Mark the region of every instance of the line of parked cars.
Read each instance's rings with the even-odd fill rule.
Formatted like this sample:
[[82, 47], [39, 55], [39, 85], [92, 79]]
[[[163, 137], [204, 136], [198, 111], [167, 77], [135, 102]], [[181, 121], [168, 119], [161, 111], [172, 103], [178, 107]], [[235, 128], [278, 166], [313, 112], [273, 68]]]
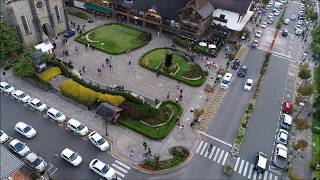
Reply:
[[[36, 98], [31, 98], [31, 96], [21, 90], [15, 88], [7, 82], [0, 82], [0, 90], [5, 93], [9, 94], [15, 99], [25, 104], [27, 104], [33, 109], [40, 112], [48, 111], [46, 113], [48, 118], [56, 122], [61, 123], [67, 120], [67, 117], [63, 113], [58, 110], [54, 108], [48, 108], [48, 106]], [[48, 164], [39, 156], [35, 153], [31, 151], [29, 147], [23, 142], [17, 139], [14, 139], [9, 142], [9, 148], [20, 156], [24, 158], [29, 165], [39, 172], [44, 172]], [[77, 120], [72, 118], [67, 121], [67, 129], [71, 131], [80, 136], [84, 136], [88, 135], [89, 141], [101, 151], [105, 151], [109, 148], [109, 144], [106, 139], [101, 136], [101, 135], [94, 131], [89, 133], [89, 129], [84, 124]], [[97, 159], [93, 159], [89, 164], [89, 168], [96, 173], [101, 176], [108, 179], [112, 179], [116, 178], [115, 170], [108, 165]], [[65, 160], [74, 166], [79, 166], [83, 161], [81, 156], [76, 152], [66, 147], [61, 153], [61, 158]], [[18, 122], [14, 128], [17, 132], [26, 138], [30, 139], [36, 136], [37, 132], [32, 126], [24, 122]], [[6, 143], [10, 139], [8, 135], [1, 130], [0, 131], [0, 136], [1, 144]]]

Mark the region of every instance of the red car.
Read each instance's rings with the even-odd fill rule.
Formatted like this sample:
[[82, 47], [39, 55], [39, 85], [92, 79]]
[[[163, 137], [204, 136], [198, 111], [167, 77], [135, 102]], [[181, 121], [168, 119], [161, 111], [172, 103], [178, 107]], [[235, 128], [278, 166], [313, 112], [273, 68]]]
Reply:
[[284, 101], [282, 105], [282, 111], [287, 114], [292, 114], [293, 110], [293, 104], [289, 101]]

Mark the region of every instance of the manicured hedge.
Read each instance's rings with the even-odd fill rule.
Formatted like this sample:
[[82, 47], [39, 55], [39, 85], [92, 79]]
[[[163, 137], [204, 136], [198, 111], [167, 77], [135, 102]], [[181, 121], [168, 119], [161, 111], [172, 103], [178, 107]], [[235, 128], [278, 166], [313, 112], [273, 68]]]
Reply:
[[67, 13], [73, 16], [75, 16], [89, 21], [87, 22], [94, 22], [86, 13], [81, 11], [81, 10], [71, 7], [66, 7], [66, 9]]
[[125, 98], [121, 96], [116, 96], [108, 94], [104, 94], [93, 90], [83, 86], [76, 82], [71, 79], [68, 79], [63, 82], [60, 87], [61, 93], [66, 96], [71, 98], [72, 99], [84, 104], [89, 107], [93, 105], [97, 100], [101, 100], [102, 102], [106, 102], [111, 104], [115, 106], [118, 106], [125, 101]]
[[61, 71], [59, 67], [52, 67], [43, 72], [39, 74], [39, 78], [43, 80], [44, 81], [48, 81], [61, 74]]

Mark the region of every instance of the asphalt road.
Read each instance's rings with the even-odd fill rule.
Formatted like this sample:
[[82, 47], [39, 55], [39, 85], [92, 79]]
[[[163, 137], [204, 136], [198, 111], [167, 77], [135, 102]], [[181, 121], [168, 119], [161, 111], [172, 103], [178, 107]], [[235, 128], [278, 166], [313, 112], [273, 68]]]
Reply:
[[[111, 155], [109, 151], [101, 152], [87, 140], [76, 135], [55, 123], [50, 121], [49, 119], [45, 117], [45, 113], [38, 113], [33, 111], [28, 107], [27, 107], [13, 99], [1, 93], [1, 128], [6, 133], [13, 138], [16, 138], [26, 143], [32, 151], [43, 157], [50, 164], [48, 167], [49, 171], [48, 172], [50, 175], [52, 172], [52, 177], [59, 179], [99, 179], [99, 176], [94, 173], [89, 169], [88, 165], [91, 160], [95, 158], [99, 159], [111, 165], [115, 159]], [[60, 156], [61, 151], [67, 147], [77, 152], [83, 158], [83, 162], [79, 167], [75, 167], [63, 160]], [[15, 124], [20, 121], [25, 122], [37, 130], [37, 135], [32, 139], [27, 139], [17, 133], [14, 129]], [[8, 142], [3, 146], [8, 148]], [[59, 158], [55, 157], [55, 153], [59, 155]]]

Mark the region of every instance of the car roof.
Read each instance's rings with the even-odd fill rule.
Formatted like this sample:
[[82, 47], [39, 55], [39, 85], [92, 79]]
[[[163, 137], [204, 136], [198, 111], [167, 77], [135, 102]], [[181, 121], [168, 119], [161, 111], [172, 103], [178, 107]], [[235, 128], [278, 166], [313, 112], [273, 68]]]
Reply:
[[71, 119], [67, 122], [70, 124], [71, 124], [75, 126], [79, 126], [81, 123], [77, 120], [73, 119]]
[[97, 161], [94, 166], [95, 167], [99, 169], [101, 171], [106, 164], [101, 161], [97, 159]]
[[2, 86], [11, 85], [9, 83], [2, 81], [0, 83]]
[[52, 113], [55, 114], [59, 112], [57, 109], [51, 108], [47, 111]]
[[40, 102], [40, 100], [36, 98], [34, 98], [29, 102], [31, 102], [35, 104], [39, 102]]
[[252, 83], [254, 81], [251, 79], [247, 79], [248, 84], [249, 83]]
[[24, 93], [23, 91], [19, 90], [15, 90], [15, 92], [14, 90], [15, 94], [20, 95]]
[[71, 150], [72, 149], [66, 148], [62, 151], [62, 154], [67, 155], [65, 156], [69, 157], [75, 152]]
[[94, 131], [94, 132], [91, 133], [90, 136], [91, 137], [95, 140], [99, 140], [104, 137], [101, 136], [101, 135]]
[[[287, 158], [287, 150], [286, 149], [278, 148], [278, 155], [283, 156], [281, 157]], [[279, 145], [281, 145], [280, 143]]]
[[14, 139], [8, 144], [13, 145], [14, 145], [18, 143], [23, 143], [21, 141], [17, 139]]
[[287, 114], [283, 114], [284, 116], [284, 120], [283, 121], [288, 124], [292, 124], [292, 117], [291, 116]]
[[267, 164], [267, 158], [266, 158], [263, 156], [259, 155], [259, 159], [257, 165], [262, 168], [265, 169]]
[[29, 153], [26, 157], [26, 159], [30, 160], [31, 162], [35, 161], [38, 157], [34, 152]]
[[22, 122], [18, 122], [16, 125], [17, 127], [24, 128], [29, 125], [25, 124], [27, 123]]

